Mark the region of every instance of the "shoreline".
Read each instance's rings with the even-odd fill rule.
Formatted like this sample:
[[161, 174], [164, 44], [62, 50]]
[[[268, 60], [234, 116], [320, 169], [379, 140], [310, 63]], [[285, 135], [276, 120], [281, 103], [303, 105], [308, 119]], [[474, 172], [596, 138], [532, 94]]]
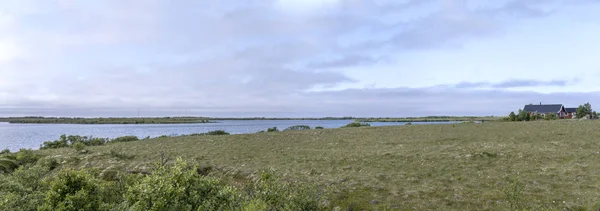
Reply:
[[417, 117], [395, 118], [365, 118], [343, 117], [304, 118], [267, 118], [263, 117], [245, 118], [225, 118], [203, 117], [113, 117], [93, 118], [49, 117], [8, 117], [4, 118], [0, 118], [0, 122], [5, 122], [11, 124], [96, 124], [100, 125], [105, 124], [121, 124], [125, 125], [134, 124], [194, 124], [217, 123], [220, 121], [291, 121], [324, 121], [347, 120], [351, 120], [359, 122], [398, 122], [402, 123], [419, 122], [454, 122], [477, 121], [485, 122], [486, 121], [496, 121], [501, 120], [501, 117]]

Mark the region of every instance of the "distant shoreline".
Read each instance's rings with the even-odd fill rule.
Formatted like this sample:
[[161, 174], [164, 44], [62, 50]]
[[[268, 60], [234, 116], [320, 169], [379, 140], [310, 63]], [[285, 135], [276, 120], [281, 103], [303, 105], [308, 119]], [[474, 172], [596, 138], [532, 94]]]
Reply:
[[55, 117], [10, 117], [8, 118], [0, 118], [0, 122], [7, 122], [11, 124], [191, 124], [212, 123], [216, 122], [203, 118], [188, 118], [170, 117], [148, 118], [77, 118]]
[[457, 117], [443, 116], [437, 117], [417, 117], [389, 118], [369, 118], [347, 117], [334, 117], [312, 118], [270, 118], [262, 117], [240, 118], [226, 118], [204, 117], [115, 117], [93, 118], [63, 117], [12, 117], [0, 118], [0, 122], [6, 122], [12, 124], [191, 124], [214, 123], [218, 121], [236, 120], [241, 121], [266, 120], [352, 120], [362, 122], [437, 122], [470, 121], [494, 121], [501, 120], [501, 117]]

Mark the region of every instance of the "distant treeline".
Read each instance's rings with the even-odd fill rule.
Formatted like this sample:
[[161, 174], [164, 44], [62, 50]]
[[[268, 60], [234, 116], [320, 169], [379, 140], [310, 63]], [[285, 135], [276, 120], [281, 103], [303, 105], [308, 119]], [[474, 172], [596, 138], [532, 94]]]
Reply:
[[210, 123], [211, 121], [205, 118], [193, 117], [154, 117], [146, 118], [148, 117], [140, 118], [111, 118], [113, 117], [105, 118], [79, 118], [57, 117], [12, 117], [8, 118], [0, 118], [0, 122], [18, 123], [29, 124], [173, 124], [196, 123]]
[[221, 120], [350, 120], [355, 119], [352, 117], [335, 117], [313, 118], [267, 118], [263, 117], [241, 118], [222, 118], [200, 117], [117, 117], [95, 118], [83, 118], [61, 117], [10, 117], [6, 118], [0, 118], [0, 122], [31, 124], [175, 124], [198, 123], [210, 123]]

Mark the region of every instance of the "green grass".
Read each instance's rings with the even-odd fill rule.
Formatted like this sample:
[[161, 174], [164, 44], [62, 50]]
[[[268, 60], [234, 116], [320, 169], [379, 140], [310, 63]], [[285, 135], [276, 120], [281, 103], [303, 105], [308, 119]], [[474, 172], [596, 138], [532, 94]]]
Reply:
[[177, 157], [212, 168], [228, 177], [231, 183], [244, 182], [246, 177], [260, 170], [274, 169], [276, 173], [288, 179], [309, 182], [326, 187], [333, 194], [329, 200], [332, 208], [338, 206], [344, 210], [351, 208], [355, 210], [380, 210], [385, 208], [395, 210], [540, 210], [597, 209], [600, 196], [600, 129], [600, 121], [544, 121], [540, 122], [492, 122], [481, 124], [427, 125], [352, 128], [298, 131], [222, 136], [194, 136], [162, 138], [92, 147], [87, 147], [90, 153], [80, 154], [68, 148], [44, 150], [36, 152], [67, 162], [65, 166], [117, 169], [133, 172], [144, 172], [150, 170], [151, 163], [165, 159]]
[[362, 122], [442, 122], [465, 121], [496, 121], [503, 120], [503, 117], [487, 116], [483, 117], [469, 116], [429, 116], [427, 117], [415, 117], [393, 118], [389, 117], [387, 118], [358, 118], [354, 120]]

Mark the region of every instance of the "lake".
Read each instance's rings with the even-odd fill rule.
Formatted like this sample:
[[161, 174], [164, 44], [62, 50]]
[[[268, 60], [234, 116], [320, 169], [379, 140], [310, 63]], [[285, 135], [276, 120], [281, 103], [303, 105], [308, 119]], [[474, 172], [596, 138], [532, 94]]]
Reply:
[[[224, 130], [230, 133], [234, 134], [255, 133], [271, 127], [276, 127], [281, 130], [294, 125], [307, 125], [313, 128], [317, 126], [321, 126], [325, 128], [338, 128], [352, 122], [354, 120], [225, 120], [214, 123], [188, 124], [116, 124], [94, 125], [64, 124], [12, 124], [0, 122], [0, 149], [9, 149], [13, 151], [23, 148], [39, 149], [40, 145], [45, 141], [56, 140], [63, 134], [70, 135], [76, 135], [109, 138], [114, 138], [122, 136], [133, 135], [141, 138], [149, 136], [156, 137], [163, 135], [182, 135], [212, 131], [217, 130]], [[402, 122], [371, 122], [371, 126], [381, 126], [402, 125], [407, 124]], [[457, 122], [413, 122], [413, 124], [452, 124]]]

